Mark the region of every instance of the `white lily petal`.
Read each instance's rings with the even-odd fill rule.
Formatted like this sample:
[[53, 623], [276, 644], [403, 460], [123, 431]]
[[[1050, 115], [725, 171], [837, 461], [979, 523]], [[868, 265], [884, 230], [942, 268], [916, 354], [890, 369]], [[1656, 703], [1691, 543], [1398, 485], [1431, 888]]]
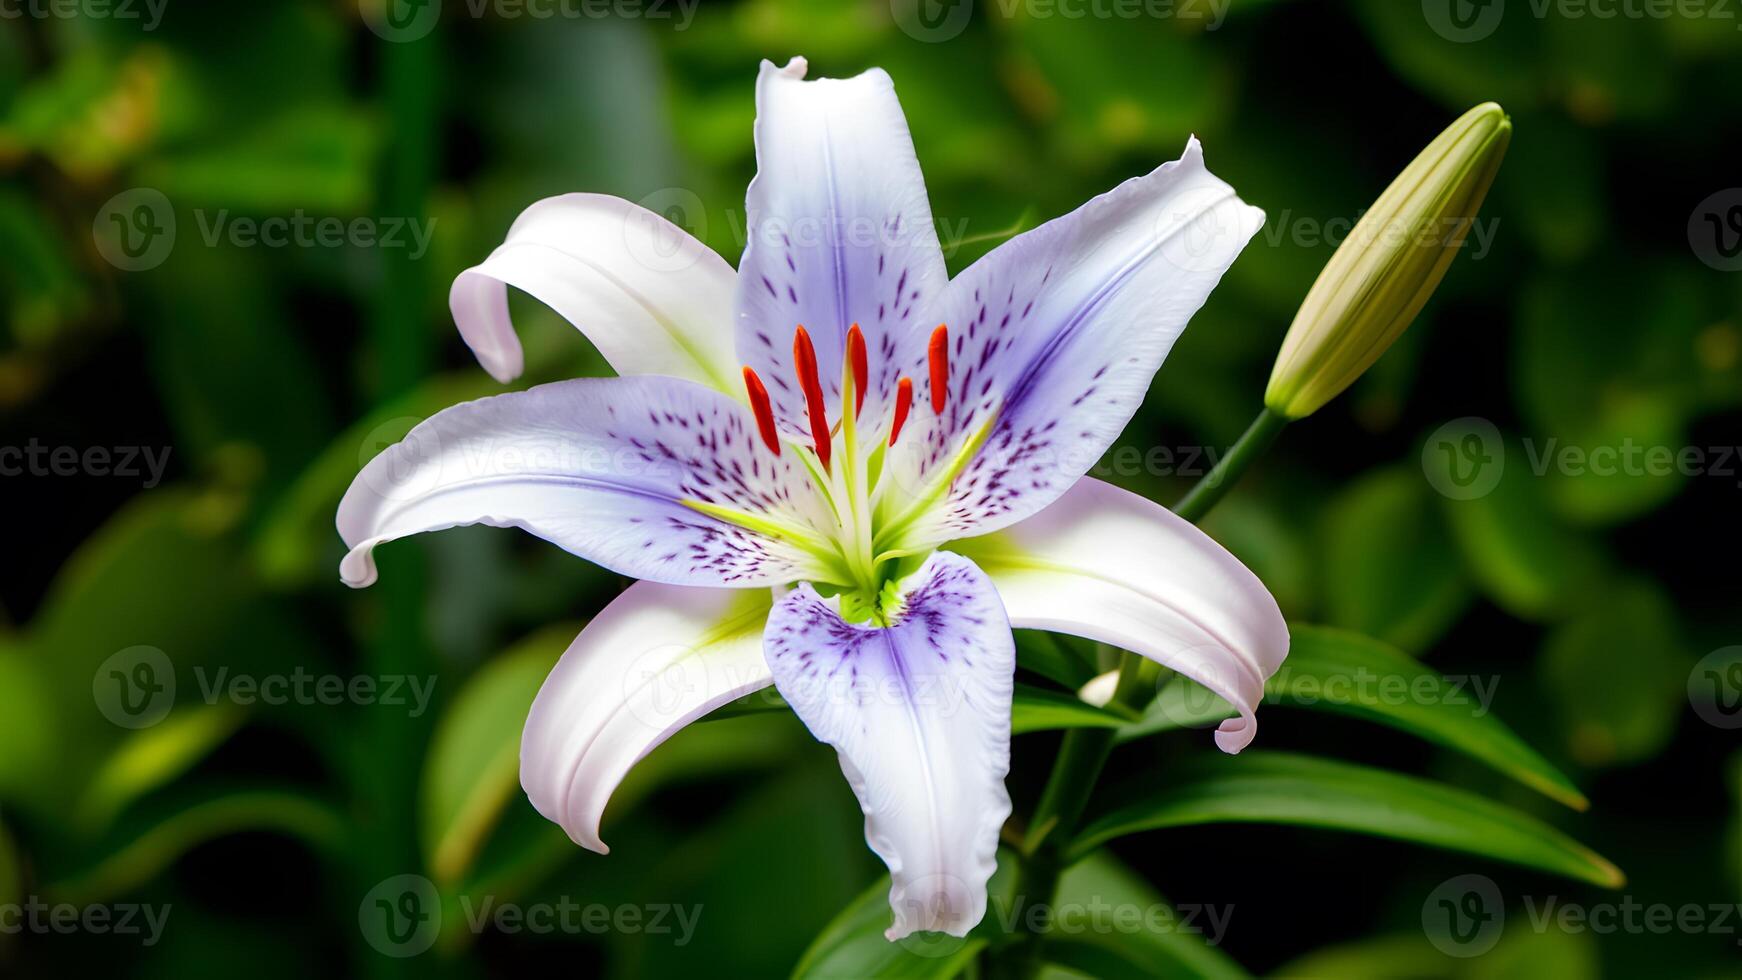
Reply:
[[1266, 680], [1280, 667], [1289, 647], [1288, 629], [1274, 598], [1252, 572], [1201, 530], [1150, 500], [1094, 479], [1084, 479], [1046, 510], [1001, 532], [951, 545], [977, 562], [994, 581], [1014, 627], [1042, 629], [1086, 637], [1141, 654], [1199, 682], [1237, 708], [1239, 717], [1224, 722], [1215, 736], [1218, 746], [1231, 754], [1244, 748], [1255, 736], [1255, 714]]
[[718, 391], [675, 378], [644, 376], [564, 381], [455, 405], [434, 415], [365, 465], [339, 505], [336, 527], [351, 550], [341, 563], [341, 577], [354, 588], [370, 585], [377, 576], [371, 551], [381, 543], [413, 534], [472, 524], [518, 527], [621, 574], [681, 585], [737, 587], [764, 586], [826, 574], [815, 557], [820, 539], [805, 509], [815, 498], [789, 455], [776, 458], [757, 440], [748, 410]]
[[[916, 407], [911, 437], [904, 431], [888, 463], [894, 484], [923, 500], [942, 498], [888, 547], [914, 548], [999, 529], [1041, 510], [1080, 479], [1127, 426], [1174, 342], [1263, 221], [1262, 211], [1244, 204], [1232, 188], [1206, 169], [1200, 144], [1192, 138], [1180, 159], [1123, 183], [1077, 209], [999, 246], [950, 282], [932, 320], [947, 324], [950, 338], [948, 403], [942, 414]], [[984, 444], [957, 474], [960, 452], [983, 432]], [[911, 367], [917, 385], [924, 374], [924, 350]], [[939, 479], [952, 475], [947, 494], [935, 487]]]
[[506, 286], [513, 286], [535, 296], [583, 332], [620, 375], [661, 374], [695, 381], [742, 396], [730, 318], [737, 274], [722, 257], [663, 217], [630, 202], [605, 195], [575, 193], [542, 200], [528, 207], [515, 221], [506, 239], [484, 262], [459, 274], [450, 289], [450, 308], [461, 334], [484, 368], [500, 381], [507, 382], [521, 374], [524, 357], [509, 314]]
[[582, 846], [603, 854], [608, 851], [598, 831], [609, 798], [634, 764], [678, 730], [725, 703], [771, 684], [761, 639], [772, 599], [770, 591], [709, 589], [641, 582], [634, 584], [595, 617], [560, 658], [534, 700], [523, 733], [520, 752], [521, 783], [533, 806]]
[[915, 337], [920, 318], [946, 283], [947, 274], [920, 170], [904, 116], [888, 74], [876, 68], [851, 78], [806, 80], [806, 59], [794, 58], [783, 68], [763, 61], [758, 79], [755, 136], [758, 171], [747, 192], [749, 237], [740, 268], [737, 302], [737, 352], [743, 363], [755, 369], [769, 390], [775, 417], [787, 433], [802, 440], [811, 432], [792, 357], [795, 327], [803, 323], [813, 341], [830, 422], [840, 421], [840, 385], [848, 329], [858, 323], [868, 347], [868, 382], [861, 423], [881, 431], [898, 374], [915, 350], [923, 357], [924, 336]]
[[766, 653], [777, 688], [816, 737], [837, 749], [843, 770], [866, 815], [866, 841], [891, 869], [893, 922], [885, 936], [894, 941], [916, 930], [939, 930], [961, 937], [985, 915], [987, 881], [995, 869], [998, 834], [1012, 807], [1003, 783], [1008, 767], [1015, 645], [1002, 607], [985, 574], [959, 555], [936, 551], [904, 584], [902, 607], [887, 628], [841, 620], [838, 598], [825, 600], [805, 584], [778, 600], [767, 624]]

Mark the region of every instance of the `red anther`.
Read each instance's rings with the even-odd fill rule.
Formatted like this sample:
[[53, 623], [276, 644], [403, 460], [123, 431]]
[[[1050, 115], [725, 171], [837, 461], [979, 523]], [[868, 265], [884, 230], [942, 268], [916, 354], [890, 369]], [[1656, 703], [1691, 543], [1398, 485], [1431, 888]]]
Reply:
[[868, 375], [868, 360], [866, 344], [859, 326], [856, 322], [851, 327], [847, 336], [847, 352], [853, 378], [855, 403], [854, 408], [854, 418], [858, 417], [865, 397]]
[[796, 329], [793, 349], [796, 373], [806, 400], [810, 427], [816, 452], [825, 472], [829, 472], [832, 443], [814, 347], [808, 333], [801, 324]]
[[928, 347], [931, 403], [935, 413], [941, 414], [947, 401], [949, 374], [948, 343], [947, 325], [941, 323], [931, 335]]
[[746, 389], [761, 438], [771, 451], [778, 457], [781, 451], [769, 396], [765, 387], [756, 373], [750, 366], [744, 366], [743, 373]]
[[912, 399], [913, 385], [911, 378], [903, 377], [899, 379], [894, 408], [893, 420], [888, 441], [889, 446], [894, 445], [908, 416]]

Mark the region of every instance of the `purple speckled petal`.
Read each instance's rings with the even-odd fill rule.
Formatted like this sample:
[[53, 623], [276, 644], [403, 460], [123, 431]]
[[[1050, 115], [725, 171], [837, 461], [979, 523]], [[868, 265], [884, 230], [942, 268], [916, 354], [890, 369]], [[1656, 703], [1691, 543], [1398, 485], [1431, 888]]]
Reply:
[[942, 503], [907, 536], [906, 545], [920, 546], [995, 530], [1036, 512], [1063, 493], [1094, 464], [1130, 420], [1175, 339], [1263, 221], [1262, 211], [1242, 204], [1232, 188], [1205, 169], [1199, 144], [1193, 138], [1181, 159], [1126, 182], [1077, 209], [996, 248], [948, 285], [936, 318], [950, 325], [950, 393], [944, 414], [916, 407], [912, 439], [904, 432], [890, 462], [897, 487], [919, 494], [995, 412], [997, 420], [978, 456], [957, 476]]
[[940, 930], [961, 937], [983, 917], [1000, 827], [1012, 809], [1003, 782], [1008, 769], [1015, 647], [1004, 610], [985, 573], [960, 556], [937, 551], [904, 584], [904, 606], [887, 628], [842, 621], [836, 599], [825, 600], [804, 584], [775, 603], [765, 638], [765, 650], [776, 687], [817, 738], [837, 749], [842, 768], [865, 812], [867, 842], [891, 869], [894, 922], [885, 935], [893, 941], [917, 930]]
[[1236, 708], [1240, 716], [1223, 723], [1215, 736], [1218, 746], [1230, 753], [1242, 750], [1256, 734], [1255, 712], [1267, 681], [1280, 667], [1289, 647], [1289, 632], [1276, 602], [1256, 576], [1208, 535], [1153, 501], [1087, 477], [1046, 510], [1000, 532], [953, 545], [977, 562], [993, 580], [1014, 626], [1080, 635], [1139, 653], [1205, 685]]
[[763, 654], [762, 638], [771, 602], [771, 590], [701, 589], [638, 581], [593, 618], [564, 653], [543, 684], [528, 714], [520, 748], [520, 782], [540, 814], [559, 824], [576, 843], [603, 854], [608, 850], [600, 836], [600, 822], [610, 796], [636, 762], [681, 728], [728, 701], [768, 686], [771, 681]]
[[350, 551], [340, 566], [346, 583], [365, 587], [377, 577], [371, 551], [376, 545], [405, 535], [471, 524], [518, 527], [624, 575], [681, 585], [738, 587], [780, 583], [821, 574], [802, 549], [705, 515], [683, 502], [696, 501], [774, 518], [807, 528], [815, 495], [788, 456], [775, 459], [756, 438], [747, 410], [724, 394], [679, 379], [647, 376], [560, 382], [456, 405], [434, 415], [364, 466], [338, 507], [337, 526]]
[[867, 341], [869, 380], [861, 418], [879, 432], [886, 428], [889, 396], [915, 350], [924, 355], [919, 316], [934, 303], [947, 275], [913, 145], [889, 75], [877, 68], [850, 79], [804, 80], [806, 61], [797, 57], [782, 69], [764, 61], [758, 81], [755, 133], [758, 172], [746, 195], [750, 235], [740, 268], [736, 308], [738, 357], [758, 372], [769, 391], [776, 419], [785, 432], [805, 442], [810, 437], [805, 404], [791, 363], [795, 326], [803, 324], [813, 339], [831, 424], [840, 421], [840, 381], [847, 331], [857, 322]]
[[655, 374], [686, 378], [741, 396], [740, 373], [733, 354], [729, 308], [737, 276], [725, 260], [665, 218], [630, 202], [605, 195], [576, 193], [545, 199], [531, 205], [516, 219], [506, 238], [483, 263], [459, 273], [450, 290], [450, 308], [461, 335], [486, 370], [504, 383], [522, 371], [523, 353], [509, 314], [507, 286], [514, 286], [541, 300], [582, 331], [620, 375]]

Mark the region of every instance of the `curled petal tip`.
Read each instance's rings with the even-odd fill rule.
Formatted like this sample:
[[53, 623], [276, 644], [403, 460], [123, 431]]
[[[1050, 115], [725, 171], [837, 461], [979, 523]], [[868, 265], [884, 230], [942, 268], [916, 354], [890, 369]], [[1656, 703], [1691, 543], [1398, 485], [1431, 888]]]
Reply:
[[1218, 748], [1226, 754], [1237, 755], [1252, 742], [1256, 734], [1255, 719], [1241, 717], [1223, 722], [1218, 728], [1214, 737]]
[[372, 555], [372, 545], [361, 545], [349, 552], [340, 563], [340, 578], [345, 585], [354, 589], [361, 589], [373, 585], [378, 577], [378, 571]]

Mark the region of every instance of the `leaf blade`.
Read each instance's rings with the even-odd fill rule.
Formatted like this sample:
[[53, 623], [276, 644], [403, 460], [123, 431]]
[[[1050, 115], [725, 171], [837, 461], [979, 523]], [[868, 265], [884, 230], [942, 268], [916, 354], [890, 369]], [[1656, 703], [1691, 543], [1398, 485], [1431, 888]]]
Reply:
[[1626, 879], [1613, 864], [1539, 820], [1463, 790], [1422, 779], [1355, 764], [1288, 753], [1248, 753], [1236, 759], [1211, 759], [1183, 768], [1178, 776], [1090, 823], [1072, 846], [1071, 857], [1078, 860], [1109, 840], [1139, 831], [1213, 823], [1261, 823], [1316, 827], [1371, 835], [1473, 854], [1554, 873], [1606, 887], [1619, 887]]

